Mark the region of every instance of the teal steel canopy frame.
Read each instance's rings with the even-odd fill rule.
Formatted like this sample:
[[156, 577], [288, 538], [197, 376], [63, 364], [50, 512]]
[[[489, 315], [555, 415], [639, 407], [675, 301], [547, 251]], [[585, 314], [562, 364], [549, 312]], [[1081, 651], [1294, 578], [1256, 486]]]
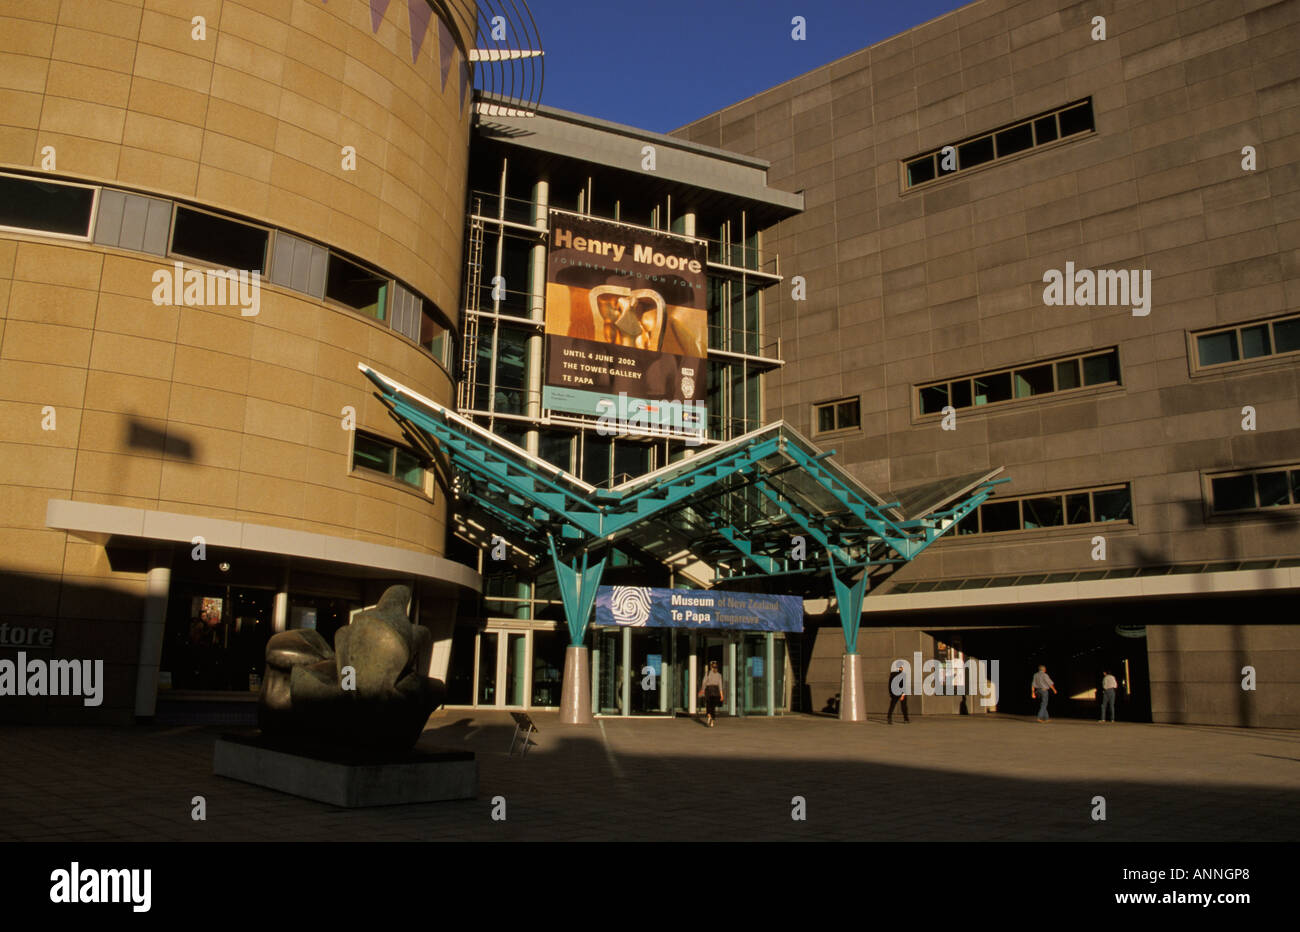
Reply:
[[529, 571], [540, 572], [548, 561], [556, 572], [572, 646], [582, 646], [610, 548], [617, 547], [662, 562], [692, 558], [713, 568], [717, 586], [760, 578], [791, 583], [830, 572], [848, 652], [855, 653], [863, 600], [872, 568], [906, 564], [983, 503], [1004, 479], [994, 478], [1002, 469], [974, 473], [905, 493], [908, 504], [878, 496], [855, 479], [789, 425], [778, 421], [611, 488], [597, 487], [537, 457], [361, 363], [359, 368], [378, 390], [378, 397], [410, 438], [436, 460], [449, 462], [463, 520], [463, 535], [487, 548], [496, 537], [509, 542]]

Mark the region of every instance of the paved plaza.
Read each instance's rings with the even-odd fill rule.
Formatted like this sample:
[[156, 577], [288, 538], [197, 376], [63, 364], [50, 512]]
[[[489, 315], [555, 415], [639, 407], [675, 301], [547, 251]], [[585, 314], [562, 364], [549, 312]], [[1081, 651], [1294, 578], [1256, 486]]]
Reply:
[[[688, 717], [666, 720], [603, 719], [588, 727], [560, 726], [555, 714], [534, 714], [541, 731], [527, 759], [507, 756], [514, 726], [506, 713], [443, 709], [431, 718], [425, 740], [445, 747], [473, 749], [481, 766], [478, 800], [355, 810], [340, 809], [212, 775], [212, 745], [220, 726], [54, 727], [0, 726], [0, 841], [495, 840], [766, 840], [1291, 841], [1300, 835], [1300, 732], [1060, 720], [1042, 726], [1031, 718], [985, 715], [854, 724], [808, 715], [721, 720], [713, 730]], [[207, 821], [191, 821], [191, 799], [206, 797]], [[1094, 796], [1105, 796], [1107, 821], [1091, 819]], [[806, 800], [806, 821], [790, 818], [795, 795]], [[506, 820], [492, 820], [493, 797], [505, 797]]]

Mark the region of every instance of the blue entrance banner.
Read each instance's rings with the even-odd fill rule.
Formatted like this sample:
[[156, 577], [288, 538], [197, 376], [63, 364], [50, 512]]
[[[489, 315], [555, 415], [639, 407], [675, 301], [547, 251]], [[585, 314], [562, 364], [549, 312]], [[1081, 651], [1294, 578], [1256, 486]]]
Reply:
[[803, 601], [800, 597], [724, 591], [691, 590], [620, 586], [599, 586], [596, 595], [594, 624], [607, 626], [699, 628], [737, 630], [799, 632], [803, 631]]

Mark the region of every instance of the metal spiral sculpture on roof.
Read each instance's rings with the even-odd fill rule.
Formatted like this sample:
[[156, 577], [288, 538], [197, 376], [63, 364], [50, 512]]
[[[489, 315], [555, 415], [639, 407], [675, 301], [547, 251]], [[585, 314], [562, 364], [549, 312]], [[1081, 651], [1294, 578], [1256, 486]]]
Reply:
[[481, 95], [480, 111], [492, 115], [531, 115], [531, 109], [540, 102], [544, 78], [544, 55], [535, 19], [524, 0], [426, 0], [460, 27], [464, 36], [473, 35], [474, 47], [467, 49], [472, 75], [472, 85]]
[[[471, 87], [480, 93], [479, 112], [491, 115], [529, 116], [540, 101], [543, 82], [543, 53], [536, 23], [524, 0], [404, 0], [409, 18], [411, 61], [417, 61], [428, 37], [441, 72], [441, 85], [445, 92], [454, 60], [458, 67], [462, 111], [466, 93]], [[393, 0], [368, 0], [372, 32], [377, 33]]]

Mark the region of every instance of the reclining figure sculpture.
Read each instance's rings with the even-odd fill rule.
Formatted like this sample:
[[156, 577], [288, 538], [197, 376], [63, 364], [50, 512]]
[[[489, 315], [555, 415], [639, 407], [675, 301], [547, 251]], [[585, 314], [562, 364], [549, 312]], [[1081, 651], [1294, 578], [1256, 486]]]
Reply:
[[411, 594], [408, 586], [390, 586], [374, 608], [363, 611], [335, 634], [334, 650], [314, 629], [296, 629], [275, 634], [267, 644], [265, 673], [259, 700], [259, 724], [265, 736], [291, 743], [316, 743], [339, 749], [398, 752], [409, 749], [418, 739], [430, 713], [445, 700], [445, 683], [426, 676], [432, 651], [432, 636], [427, 628], [411, 624], [406, 613]]

